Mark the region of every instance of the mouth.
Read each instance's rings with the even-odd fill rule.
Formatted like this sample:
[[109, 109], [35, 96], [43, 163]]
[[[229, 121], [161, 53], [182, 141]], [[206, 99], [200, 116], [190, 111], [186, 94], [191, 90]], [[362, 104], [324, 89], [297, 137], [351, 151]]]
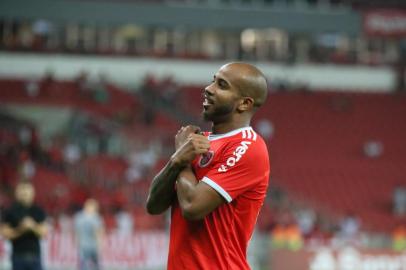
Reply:
[[210, 106], [214, 104], [214, 101], [206, 96], [204, 96], [204, 100], [202, 106], [203, 104], [203, 107], [205, 110], [209, 108]]

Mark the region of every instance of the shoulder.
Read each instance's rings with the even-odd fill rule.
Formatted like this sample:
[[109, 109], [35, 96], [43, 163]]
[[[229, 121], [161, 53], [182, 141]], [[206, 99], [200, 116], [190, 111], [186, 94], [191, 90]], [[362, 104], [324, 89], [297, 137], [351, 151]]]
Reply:
[[46, 218], [46, 214], [44, 210], [44, 209], [37, 205], [33, 205], [31, 208], [31, 213], [33, 216], [34, 217], [40, 219], [38, 220], [42, 220]]
[[17, 213], [21, 213], [22, 209], [20, 205], [16, 203], [14, 203], [9, 206], [3, 209], [3, 215], [7, 216], [12, 215]]
[[223, 149], [234, 152], [237, 154], [242, 154], [250, 156], [254, 156], [267, 155], [267, 147], [264, 141], [260, 135], [255, 132], [252, 128], [248, 128], [243, 130], [239, 133], [227, 140]]
[[2, 209], [2, 213], [8, 213], [13, 211], [13, 206], [15, 205], [10, 205], [10, 206], [2, 208], [1, 211]]
[[13, 212], [11, 207], [6, 208], [2, 209], [1, 214], [1, 218], [0, 222], [8, 222], [10, 218], [10, 213], [14, 213]]
[[219, 161], [224, 164], [218, 169], [221, 171], [227, 171], [232, 167], [241, 167], [250, 168], [267, 167], [269, 162], [268, 154], [266, 145], [263, 140], [255, 131], [251, 129], [246, 129], [242, 132], [226, 140], [225, 141], [220, 154], [222, 156]]

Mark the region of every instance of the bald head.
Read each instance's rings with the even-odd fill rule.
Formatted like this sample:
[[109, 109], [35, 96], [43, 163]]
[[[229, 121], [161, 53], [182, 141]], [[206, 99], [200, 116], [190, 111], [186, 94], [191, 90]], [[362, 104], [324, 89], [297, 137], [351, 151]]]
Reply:
[[266, 79], [263, 73], [256, 67], [250, 64], [239, 62], [233, 62], [225, 65], [220, 68], [221, 71], [228, 76], [232, 80], [233, 84], [237, 86], [239, 90], [241, 95], [247, 97], [251, 97], [254, 101], [254, 107], [260, 107], [266, 101], [268, 92], [268, 88]]

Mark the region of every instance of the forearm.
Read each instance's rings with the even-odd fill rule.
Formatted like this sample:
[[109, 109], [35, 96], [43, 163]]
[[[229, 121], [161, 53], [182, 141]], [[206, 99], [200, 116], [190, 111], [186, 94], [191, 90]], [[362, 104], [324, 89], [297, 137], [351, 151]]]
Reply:
[[193, 213], [196, 212], [194, 202], [197, 196], [196, 190], [196, 186], [198, 182], [191, 168], [187, 166], [180, 174], [177, 181], [177, 188], [176, 190], [179, 204], [184, 216], [188, 219], [194, 219], [199, 217], [195, 217]]
[[190, 204], [192, 202], [195, 195], [195, 186], [196, 186], [198, 182], [194, 174], [192, 169], [189, 167], [187, 167], [180, 173], [177, 182], [177, 193], [179, 202], [181, 206], [184, 205]]
[[[206, 137], [200, 134], [197, 134], [200, 129], [194, 126], [187, 126], [180, 129], [175, 137], [175, 145], [176, 151], [172, 156], [169, 162], [153, 180], [150, 189], [147, 201], [147, 211], [151, 214], [159, 214], [165, 211], [172, 203], [176, 194], [175, 189], [175, 184], [181, 171], [187, 167], [196, 157], [198, 155], [206, 153], [210, 147], [210, 143]], [[188, 168], [185, 173], [189, 172]], [[193, 178], [195, 178], [193, 174], [192, 171]]]
[[13, 240], [13, 239], [17, 238], [22, 235], [22, 231], [18, 229], [15, 229], [7, 225], [2, 225], [0, 231], [1, 235], [5, 238], [9, 240]]
[[32, 229], [33, 232], [39, 237], [44, 237], [46, 234], [48, 230], [47, 224], [45, 223], [38, 223], [40, 224], [36, 224]]
[[163, 212], [171, 205], [174, 198], [175, 192], [174, 186], [178, 176], [184, 167], [180, 165], [171, 158], [164, 168], [155, 176], [151, 184], [147, 201], [146, 207], [149, 214], [160, 214]]
[[210, 186], [197, 180], [195, 175], [192, 169], [189, 167], [183, 170], [178, 177], [176, 189], [178, 201], [182, 212], [183, 217], [188, 220], [200, 220], [204, 218], [215, 209], [219, 206], [225, 202], [224, 198], [216, 191]]

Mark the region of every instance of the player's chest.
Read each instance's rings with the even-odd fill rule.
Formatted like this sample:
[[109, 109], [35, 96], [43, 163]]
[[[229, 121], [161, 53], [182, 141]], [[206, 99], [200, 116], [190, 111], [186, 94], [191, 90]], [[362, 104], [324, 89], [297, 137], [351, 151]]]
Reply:
[[218, 162], [221, 158], [222, 153], [224, 148], [224, 143], [223, 143], [219, 141], [214, 141], [210, 143], [210, 148], [208, 152], [204, 154], [198, 155], [192, 163], [192, 166], [196, 176], [199, 180], [204, 176], [218, 164]]
[[24, 209], [18, 209], [11, 212], [10, 219], [9, 221], [11, 226], [14, 227], [18, 227], [23, 220], [24, 218], [29, 217], [33, 218], [35, 221], [35, 216], [31, 211]]

